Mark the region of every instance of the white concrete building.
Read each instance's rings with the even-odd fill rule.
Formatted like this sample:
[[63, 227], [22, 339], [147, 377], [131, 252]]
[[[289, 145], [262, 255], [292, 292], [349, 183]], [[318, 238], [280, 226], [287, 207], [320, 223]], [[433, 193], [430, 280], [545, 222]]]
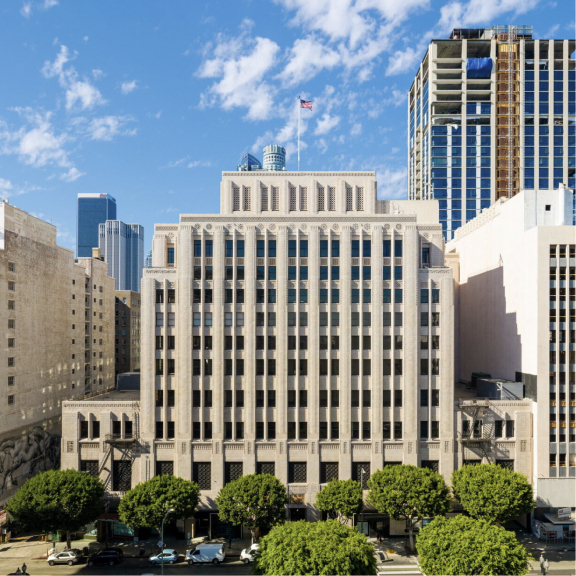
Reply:
[[[517, 437], [514, 448], [516, 457], [522, 459], [521, 469], [532, 451], [532, 476], [535, 486], [538, 506], [542, 508], [575, 507], [576, 445], [575, 349], [576, 311], [576, 229], [572, 224], [572, 191], [563, 188], [553, 191], [524, 191], [509, 200], [502, 199], [475, 219], [457, 231], [455, 239], [447, 245], [447, 258], [453, 265], [457, 282], [458, 317], [457, 376], [468, 382], [474, 373], [487, 373], [494, 377], [523, 383], [527, 400], [533, 401], [534, 446], [523, 445]], [[511, 408], [505, 419], [516, 419], [512, 413], [521, 408]]]
[[57, 245], [56, 227], [4, 202], [0, 205], [0, 325], [3, 336], [0, 345], [0, 504], [28, 475], [54, 466], [59, 460], [61, 425], [61, 404], [63, 400], [105, 390], [114, 385], [114, 280], [108, 277], [105, 262], [91, 258], [74, 259], [73, 252]]
[[[215, 509], [214, 498], [225, 483], [241, 475], [256, 472], [271, 472], [289, 487], [291, 518], [319, 518], [313, 506], [316, 491], [333, 477], [367, 480], [371, 472], [392, 461], [436, 468], [449, 480], [455, 464], [453, 420], [453, 274], [444, 264], [444, 246], [436, 202], [377, 201], [374, 172], [224, 172], [222, 181], [220, 215], [181, 215], [179, 225], [156, 225], [153, 241], [153, 268], [145, 269], [142, 284], [142, 332], [139, 442], [131, 472], [133, 485], [163, 470], [198, 482], [203, 492], [199, 524]], [[75, 414], [66, 430], [78, 449], [63, 458], [63, 466], [82, 467], [87, 440], [78, 440], [77, 422], [88, 417], [89, 408], [67, 404]]]

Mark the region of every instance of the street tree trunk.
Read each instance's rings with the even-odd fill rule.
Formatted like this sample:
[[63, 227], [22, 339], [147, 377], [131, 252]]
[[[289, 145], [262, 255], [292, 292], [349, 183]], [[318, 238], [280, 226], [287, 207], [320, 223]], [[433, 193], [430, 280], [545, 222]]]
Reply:
[[70, 549], [71, 547], [71, 532], [68, 530], [66, 533], [67, 548]]
[[258, 534], [259, 532], [259, 528], [257, 527], [253, 527], [249, 530], [251, 530], [251, 544], [252, 544], [256, 543]]

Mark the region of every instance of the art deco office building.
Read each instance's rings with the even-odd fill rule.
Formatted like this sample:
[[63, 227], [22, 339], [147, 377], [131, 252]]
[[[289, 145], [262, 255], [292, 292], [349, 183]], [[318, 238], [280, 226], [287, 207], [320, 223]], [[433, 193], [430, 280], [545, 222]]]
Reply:
[[[292, 518], [304, 517], [321, 485], [336, 477], [367, 480], [371, 472], [393, 461], [435, 468], [449, 478], [454, 466], [453, 401], [453, 277], [444, 264], [443, 241], [436, 202], [377, 201], [375, 172], [224, 172], [221, 187], [221, 212], [214, 215], [181, 215], [179, 225], [156, 225], [153, 241], [153, 268], [145, 269], [142, 284], [142, 380], [139, 433], [146, 450], [133, 461], [132, 484], [145, 480], [161, 470], [196, 480], [201, 486], [205, 511], [224, 484], [241, 475], [256, 472], [273, 473], [290, 487]], [[317, 516], [310, 507], [309, 519]]]
[[548, 190], [558, 188], [562, 183], [573, 189], [576, 185], [576, 85], [574, 52], [576, 45], [574, 40], [533, 39], [531, 26], [495, 26], [490, 29], [454, 29], [449, 38], [432, 40], [409, 91], [408, 105], [409, 199], [438, 199], [440, 206], [440, 219], [446, 240], [452, 240], [455, 231], [501, 197], [512, 197], [522, 189]]

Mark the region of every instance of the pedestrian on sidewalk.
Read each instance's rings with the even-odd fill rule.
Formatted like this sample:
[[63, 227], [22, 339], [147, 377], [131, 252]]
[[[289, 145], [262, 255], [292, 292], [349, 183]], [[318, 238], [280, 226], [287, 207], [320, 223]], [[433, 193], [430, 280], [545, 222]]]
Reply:
[[228, 536], [229, 551], [232, 547], [232, 541], [233, 539], [231, 535]]
[[378, 543], [382, 543], [382, 535], [380, 531], [378, 531], [377, 534], [377, 539]]
[[540, 555], [539, 561], [541, 569], [541, 575], [546, 576], [548, 573], [549, 565], [548, 561], [544, 558], [543, 554]]
[[27, 571], [27, 567], [26, 563], [23, 563], [22, 568], [21, 567], [22, 573], [23, 575], [27, 575], [28, 574]]

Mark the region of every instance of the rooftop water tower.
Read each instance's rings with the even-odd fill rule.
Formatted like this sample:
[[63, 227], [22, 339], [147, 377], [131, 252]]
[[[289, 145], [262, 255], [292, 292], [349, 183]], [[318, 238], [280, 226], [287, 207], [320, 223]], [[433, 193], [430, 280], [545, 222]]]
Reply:
[[263, 169], [266, 171], [282, 171], [286, 170], [286, 152], [284, 147], [273, 144], [263, 148]]

